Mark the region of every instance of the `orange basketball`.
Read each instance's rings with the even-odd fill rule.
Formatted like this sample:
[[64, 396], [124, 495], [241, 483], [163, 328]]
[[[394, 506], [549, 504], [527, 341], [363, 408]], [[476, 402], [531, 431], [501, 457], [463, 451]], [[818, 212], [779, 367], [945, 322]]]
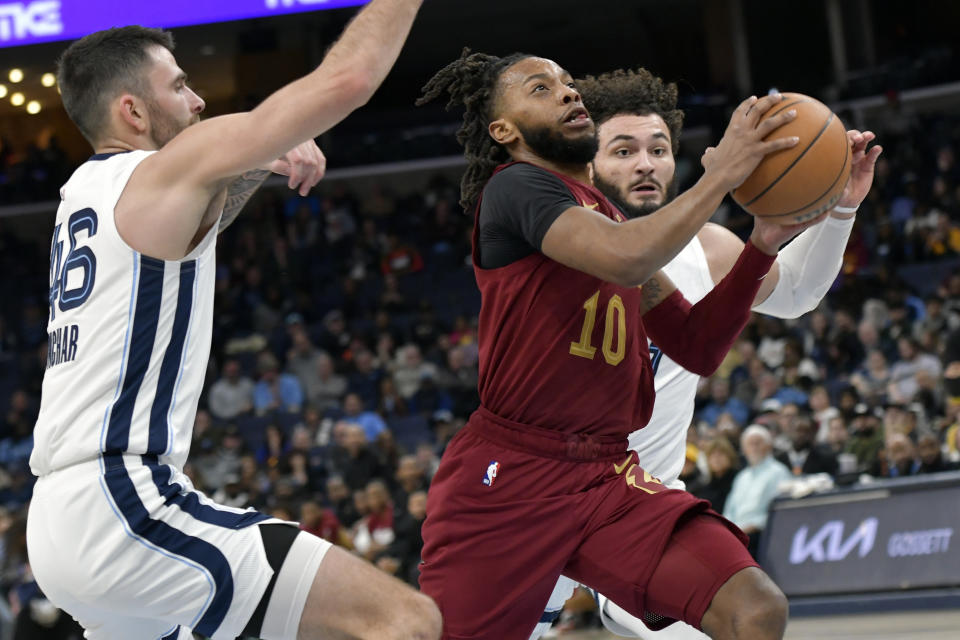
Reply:
[[851, 153], [844, 124], [826, 105], [806, 95], [794, 93], [783, 93], [783, 100], [764, 114], [763, 120], [790, 109], [796, 109], [797, 117], [791, 122], [773, 131], [766, 139], [797, 136], [800, 142], [792, 148], [775, 152], [765, 157], [754, 171], [731, 195], [737, 203], [751, 214], [782, 224], [795, 224], [809, 220], [832, 208], [840, 198], [849, 178], [851, 169]]

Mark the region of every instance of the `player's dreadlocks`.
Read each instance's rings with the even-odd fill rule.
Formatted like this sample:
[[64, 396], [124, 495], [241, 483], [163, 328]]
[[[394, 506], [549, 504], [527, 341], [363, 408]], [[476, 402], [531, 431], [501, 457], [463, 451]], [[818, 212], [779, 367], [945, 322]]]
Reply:
[[506, 149], [492, 139], [488, 132], [488, 125], [494, 118], [492, 109], [500, 76], [505, 69], [530, 55], [517, 53], [502, 57], [472, 52], [466, 47], [459, 58], [442, 69], [423, 87], [421, 97], [415, 102], [418, 106], [434, 100], [446, 91], [449, 95], [447, 109], [462, 105], [465, 109], [463, 123], [457, 134], [457, 139], [464, 148], [468, 166], [461, 181], [461, 196], [460, 203], [466, 211], [475, 204], [484, 185], [489, 179], [497, 166], [510, 161], [510, 157]]
[[620, 69], [603, 74], [598, 77], [590, 76], [576, 81], [576, 86], [591, 117], [598, 126], [607, 120], [617, 115], [624, 114], [647, 115], [654, 114], [661, 116], [669, 129], [673, 148], [673, 154], [677, 153], [680, 134], [683, 121], [683, 112], [677, 109], [677, 86], [673, 83], [665, 84], [661, 78], [655, 76], [643, 67], [635, 70], [626, 70]]

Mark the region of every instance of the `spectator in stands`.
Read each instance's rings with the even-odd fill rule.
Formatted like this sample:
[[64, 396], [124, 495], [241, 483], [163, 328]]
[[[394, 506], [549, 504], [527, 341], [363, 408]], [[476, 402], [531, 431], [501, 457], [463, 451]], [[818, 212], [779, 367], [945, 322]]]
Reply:
[[789, 433], [790, 447], [776, 456], [777, 460], [784, 464], [796, 476], [823, 473], [835, 476], [837, 469], [837, 462], [836, 455], [828, 446], [815, 443], [815, 429], [810, 418], [804, 414], [793, 420]]
[[826, 441], [827, 437], [829, 420], [840, 415], [839, 410], [831, 405], [829, 393], [826, 387], [820, 383], [812, 388], [809, 398], [809, 403], [816, 434], [815, 440], [822, 443]]
[[917, 450], [920, 465], [916, 469], [917, 474], [935, 473], [960, 469], [960, 465], [956, 463], [945, 460], [940, 442], [936, 435], [929, 432], [925, 432], [918, 437]]
[[262, 351], [257, 358], [257, 367], [260, 378], [254, 388], [253, 402], [255, 411], [259, 415], [264, 415], [271, 412], [278, 411], [297, 413], [301, 410], [304, 399], [302, 387], [295, 376], [280, 372], [279, 363], [274, 355], [268, 351]]
[[411, 412], [420, 414], [428, 418], [439, 411], [452, 411], [454, 407], [453, 400], [446, 390], [438, 386], [435, 381], [436, 369], [424, 369], [421, 374], [420, 386], [410, 399], [408, 405]]
[[230, 421], [242, 414], [250, 412], [253, 408], [254, 382], [249, 378], [242, 375], [240, 362], [233, 358], [225, 360], [223, 367], [222, 375], [210, 388], [208, 403], [210, 411], [218, 420]]
[[850, 436], [845, 421], [843, 417], [839, 415], [828, 420], [827, 433], [825, 442], [832, 452], [836, 455], [844, 452]]
[[337, 308], [328, 312], [323, 318], [321, 331], [317, 343], [321, 349], [335, 359], [339, 359], [347, 349], [351, 342], [352, 336], [347, 327], [343, 312]]
[[700, 412], [700, 418], [712, 425], [716, 425], [717, 420], [721, 414], [728, 413], [741, 425], [746, 423], [749, 416], [749, 409], [738, 398], [730, 396], [730, 383], [728, 379], [715, 376], [710, 380], [711, 400]]
[[383, 371], [377, 364], [372, 353], [365, 348], [355, 352], [353, 360], [354, 370], [350, 375], [348, 381], [348, 392], [358, 394], [363, 402], [363, 406], [377, 406], [378, 400], [378, 391], [381, 379], [384, 375]]
[[690, 486], [697, 486], [704, 481], [704, 477], [698, 466], [698, 461], [700, 457], [701, 453], [698, 447], [692, 442], [687, 442], [685, 452], [684, 464], [678, 477], [685, 485], [690, 492]]
[[437, 369], [435, 364], [423, 360], [419, 347], [414, 344], [407, 344], [397, 350], [397, 355], [393, 373], [394, 380], [401, 396], [407, 399], [412, 398], [419, 388], [425, 374], [435, 376]]
[[314, 346], [304, 325], [300, 314], [291, 314], [286, 319], [287, 331], [291, 346], [287, 353], [286, 367], [289, 374], [295, 375], [305, 390], [315, 385], [318, 372], [319, 361], [325, 354]]
[[202, 484], [201, 488], [207, 491], [212, 492], [225, 485], [228, 477], [239, 475], [241, 464], [241, 458], [244, 452], [244, 444], [235, 426], [229, 424], [220, 434], [212, 439], [216, 443], [215, 448], [208, 453], [199, 456], [196, 462], [196, 467], [199, 472]]
[[908, 436], [902, 433], [895, 432], [887, 435], [885, 448], [882, 455], [871, 470], [871, 475], [878, 477], [902, 477], [916, 474], [919, 468], [919, 462], [916, 458], [914, 445]]
[[773, 440], [769, 431], [764, 427], [757, 425], [752, 425], [743, 432], [741, 439], [741, 449], [749, 465], [738, 472], [735, 478], [723, 512], [724, 516], [739, 526], [750, 538], [749, 548], [752, 554], [756, 556], [760, 534], [766, 526], [769, 505], [779, 492], [779, 486], [792, 477], [788, 468], [773, 457]]
[[316, 358], [314, 374], [307, 376], [302, 380], [307, 403], [322, 412], [332, 408], [339, 408], [343, 397], [347, 391], [348, 386], [347, 379], [335, 372], [334, 361], [328, 354], [320, 352]]
[[344, 397], [342, 410], [344, 420], [358, 425], [363, 428], [367, 441], [371, 442], [375, 441], [378, 435], [387, 428], [386, 424], [382, 417], [375, 412], [365, 410], [363, 399], [356, 393], [349, 393]]
[[389, 274], [400, 275], [419, 272], [424, 268], [422, 257], [415, 247], [402, 241], [396, 233], [390, 233], [387, 237], [387, 245], [381, 260], [381, 271], [385, 276]]
[[359, 514], [356, 509], [354, 503], [350, 490], [344, 481], [343, 477], [339, 475], [332, 475], [328, 477], [326, 484], [326, 494], [328, 503], [339, 521], [345, 526], [350, 527], [359, 519]]
[[399, 393], [391, 376], [386, 376], [381, 380], [380, 387], [380, 398], [378, 408], [379, 413], [387, 419], [391, 419], [408, 415], [408, 410], [406, 400]]
[[883, 352], [875, 348], [868, 353], [864, 366], [856, 370], [849, 380], [865, 401], [872, 404], [878, 404], [884, 400], [891, 380], [891, 373]]
[[353, 546], [349, 534], [345, 531], [333, 510], [323, 507], [314, 500], [307, 500], [300, 505], [300, 529], [324, 539], [332, 543], [349, 549]]
[[854, 410], [854, 416], [851, 426], [852, 433], [849, 438], [844, 453], [850, 453], [856, 456], [858, 470], [863, 471], [872, 470], [884, 448], [884, 436], [879, 416], [866, 403], [859, 403]]
[[397, 467], [394, 477], [396, 481], [396, 488], [393, 494], [394, 504], [399, 506], [406, 505], [409, 497], [417, 491], [426, 491], [429, 485], [422, 465], [416, 455], [408, 454], [403, 456], [398, 460]]
[[897, 342], [900, 359], [891, 368], [888, 390], [889, 397], [896, 402], [906, 403], [912, 401], [919, 390], [918, 373], [925, 372], [935, 379], [940, 377], [942, 369], [938, 358], [928, 353], [921, 352], [918, 344], [912, 337], [902, 336]]
[[353, 540], [354, 548], [362, 555], [369, 560], [373, 560], [376, 556], [386, 550], [395, 539], [394, 527], [394, 509], [386, 485], [382, 480], [373, 479], [366, 486], [366, 498], [368, 513], [354, 526]]
[[708, 442], [702, 451], [706, 457], [710, 479], [687, 489], [699, 498], [709, 500], [714, 510], [721, 513], [724, 511], [726, 502], [739, 468], [739, 456], [737, 452], [726, 438], [717, 438]]
[[364, 488], [371, 479], [382, 476], [382, 466], [377, 457], [369, 448], [368, 441], [363, 427], [350, 423], [345, 423], [343, 428], [344, 436], [342, 446], [335, 446], [331, 461], [334, 467], [334, 472], [341, 475], [348, 488], [355, 491]]
[[426, 514], [427, 494], [425, 490], [412, 492], [407, 499], [405, 512], [396, 519], [394, 528], [395, 534], [395, 539], [388, 549], [388, 554], [396, 559], [399, 565], [394, 573], [412, 585], [418, 585], [419, 567], [423, 543], [421, 531]]

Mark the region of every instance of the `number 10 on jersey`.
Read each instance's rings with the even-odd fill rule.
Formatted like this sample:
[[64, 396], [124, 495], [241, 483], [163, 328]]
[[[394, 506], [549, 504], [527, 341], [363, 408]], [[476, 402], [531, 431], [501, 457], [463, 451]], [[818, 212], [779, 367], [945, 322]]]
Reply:
[[[626, 325], [625, 310], [622, 299], [619, 295], [613, 294], [607, 304], [604, 332], [601, 349], [605, 362], [612, 366], [617, 366], [624, 359], [626, 346]], [[582, 305], [586, 313], [581, 331], [580, 340], [570, 344], [569, 353], [575, 356], [593, 360], [597, 350], [592, 344], [600, 293], [598, 291]]]

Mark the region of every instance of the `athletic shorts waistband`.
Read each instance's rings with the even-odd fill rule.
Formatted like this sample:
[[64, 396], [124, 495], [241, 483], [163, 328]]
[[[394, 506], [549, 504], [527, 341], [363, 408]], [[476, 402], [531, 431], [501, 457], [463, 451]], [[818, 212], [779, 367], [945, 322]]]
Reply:
[[481, 437], [506, 447], [550, 458], [575, 461], [598, 461], [620, 459], [627, 453], [628, 441], [626, 436], [593, 436], [589, 434], [568, 433], [515, 422], [497, 415], [481, 406], [472, 415], [465, 429]]

